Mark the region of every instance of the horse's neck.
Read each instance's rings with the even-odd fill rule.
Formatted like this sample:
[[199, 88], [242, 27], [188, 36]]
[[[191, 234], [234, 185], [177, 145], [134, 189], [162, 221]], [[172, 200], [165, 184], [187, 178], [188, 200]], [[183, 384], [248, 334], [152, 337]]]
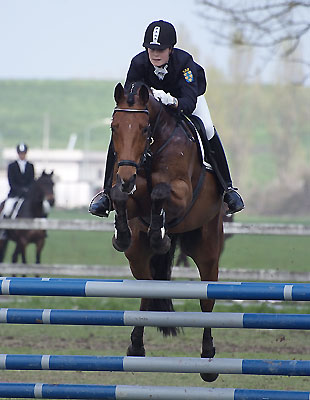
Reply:
[[[165, 140], [165, 136], [171, 132], [171, 129], [175, 127], [177, 122], [176, 118], [174, 116], [167, 112], [165, 107], [153, 98], [150, 98], [149, 104], [150, 120], [151, 127], [154, 135], [158, 140], [161, 136]], [[162, 129], [163, 127], [167, 127], [167, 129]]]
[[32, 187], [29, 191], [27, 196], [23, 203], [19, 212], [17, 216], [19, 217], [38, 218], [42, 216], [43, 214], [43, 210], [42, 201], [44, 201], [40, 199], [40, 196], [36, 196], [35, 193], [34, 187]]

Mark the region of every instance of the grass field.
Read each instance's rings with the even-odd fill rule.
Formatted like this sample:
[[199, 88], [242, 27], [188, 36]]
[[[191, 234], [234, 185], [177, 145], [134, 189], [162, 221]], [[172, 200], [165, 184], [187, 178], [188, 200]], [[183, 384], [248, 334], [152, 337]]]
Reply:
[[[52, 354], [125, 355], [131, 331], [130, 327], [58, 326], [2, 325], [0, 353], [21, 354]], [[25, 382], [111, 384], [188, 386], [285, 390], [309, 390], [309, 377], [290, 377], [235, 375], [221, 375], [216, 382], [208, 384], [203, 382], [197, 374], [90, 372], [38, 371], [0, 371], [0, 382]], [[269, 268], [282, 270], [309, 271], [309, 237], [289, 237], [236, 235], [227, 241], [221, 260], [221, 266], [227, 268]], [[225, 329], [213, 329], [214, 342], [217, 349], [217, 357], [263, 359], [289, 359], [304, 360], [309, 359], [310, 348], [309, 331]], [[123, 255], [113, 250], [111, 243], [112, 233], [71, 232], [49, 231], [43, 255], [43, 263], [66, 263], [119, 265], [128, 263]], [[4, 296], [1, 300], [2, 307], [11, 308], [38, 308], [103, 309], [137, 310], [140, 302], [136, 299], [73, 298], [15, 297]], [[184, 356], [199, 357], [201, 344], [202, 328], [185, 328], [181, 334], [174, 338], [163, 338], [155, 328], [146, 328], [145, 343], [148, 356]], [[309, 313], [309, 303], [232, 302], [216, 301], [215, 311], [227, 312], [264, 312]], [[68, 211], [54, 210], [50, 218], [95, 218], [88, 215], [86, 211]], [[176, 311], [199, 311], [199, 302], [194, 300], [174, 301]], [[306, 220], [281, 219], [268, 222], [310, 223]], [[245, 219], [246, 222], [267, 222], [267, 220]], [[33, 250], [30, 246], [29, 258]]]
[[[51, 326], [2, 325], [1, 346], [1, 353], [34, 354], [125, 355], [129, 340], [131, 328], [127, 327], [65, 326]], [[198, 374], [125, 373], [111, 372], [17, 371], [1, 371], [1, 382], [21, 382], [74, 383], [152, 385], [198, 386], [211, 387], [232, 387], [258, 389], [263, 387], [267, 389], [300, 390], [309, 390], [309, 377], [291, 377], [232, 375], [221, 375], [217, 381], [209, 384], [202, 382]], [[309, 358], [309, 333], [302, 331], [222, 329], [214, 329], [213, 334], [218, 358], [290, 359], [303, 360]], [[15, 308], [45, 308], [98, 309], [138, 309], [138, 300], [75, 298], [66, 298], [6, 297], [4, 307]], [[202, 328], [185, 328], [179, 336], [164, 338], [153, 328], [146, 328], [145, 340], [147, 356], [180, 356], [199, 357], [202, 333]], [[198, 301], [185, 300], [176, 302], [176, 311], [198, 311]], [[214, 311], [244, 311], [244, 307], [240, 303], [234, 306], [229, 306], [224, 302], [219, 301]], [[246, 311], [272, 311], [272, 306], [255, 303]], [[292, 303], [283, 307], [282, 312], [297, 312], [296, 304]], [[309, 307], [303, 306], [298, 312], [307, 313]]]
[[[284, 271], [309, 271], [309, 237], [287, 236], [247, 235], [236, 235], [225, 242], [225, 248], [221, 258], [220, 266], [225, 268], [268, 269], [276, 269]], [[84, 264], [89, 265], [93, 264], [106, 265], [129, 265], [123, 254], [116, 251], [111, 244], [112, 232], [101, 232], [49, 231], [42, 258], [42, 263], [53, 264]], [[98, 218], [88, 214], [86, 210], [72, 211], [53, 210], [50, 218], [67, 219], [91, 219]], [[301, 220], [289, 218], [275, 219], [269, 219], [245, 218], [241, 216], [237, 221], [244, 222], [260, 222], [303, 223], [310, 223], [310, 218]], [[34, 246], [30, 245], [27, 251], [29, 262], [34, 262]], [[6, 255], [6, 261], [9, 261], [13, 248], [12, 243]]]

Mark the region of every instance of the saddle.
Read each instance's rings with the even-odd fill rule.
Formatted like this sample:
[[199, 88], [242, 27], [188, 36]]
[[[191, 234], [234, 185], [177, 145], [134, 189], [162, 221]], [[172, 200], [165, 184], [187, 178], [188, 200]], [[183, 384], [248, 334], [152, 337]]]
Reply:
[[211, 156], [210, 158], [211, 150], [210, 145], [206, 135], [205, 128], [202, 121], [198, 116], [192, 115], [188, 116], [182, 113], [180, 115], [180, 122], [186, 132], [187, 128], [191, 133], [196, 143], [197, 147], [197, 151], [202, 165], [208, 170], [212, 171], [213, 169], [210, 162]]

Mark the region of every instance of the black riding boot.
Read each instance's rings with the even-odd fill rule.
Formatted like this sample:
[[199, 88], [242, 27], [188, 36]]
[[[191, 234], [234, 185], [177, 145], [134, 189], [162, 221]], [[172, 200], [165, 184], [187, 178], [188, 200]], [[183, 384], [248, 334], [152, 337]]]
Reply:
[[227, 214], [232, 214], [241, 211], [244, 207], [244, 203], [241, 197], [237, 191], [233, 187], [228, 165], [223, 147], [219, 137], [215, 128], [214, 129], [214, 135], [209, 141], [210, 148], [211, 152], [210, 156], [211, 160], [211, 164], [215, 172], [219, 182], [221, 189], [224, 194], [224, 202], [228, 205], [228, 209]]
[[108, 217], [111, 210], [113, 210], [112, 202], [109, 196], [112, 185], [113, 173], [115, 161], [115, 154], [112, 141], [111, 140], [108, 150], [105, 171], [104, 186], [103, 191], [99, 192], [91, 201], [89, 207], [89, 212], [95, 216], [104, 217]]

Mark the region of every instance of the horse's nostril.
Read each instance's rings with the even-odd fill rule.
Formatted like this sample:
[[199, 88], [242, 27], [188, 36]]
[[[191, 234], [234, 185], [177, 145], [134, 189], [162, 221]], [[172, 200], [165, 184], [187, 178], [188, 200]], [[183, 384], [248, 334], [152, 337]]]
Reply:
[[136, 180], [136, 174], [134, 174], [127, 180], [126, 181], [121, 178], [120, 183], [121, 181], [121, 190], [124, 192], [128, 193], [132, 192], [135, 186]]

